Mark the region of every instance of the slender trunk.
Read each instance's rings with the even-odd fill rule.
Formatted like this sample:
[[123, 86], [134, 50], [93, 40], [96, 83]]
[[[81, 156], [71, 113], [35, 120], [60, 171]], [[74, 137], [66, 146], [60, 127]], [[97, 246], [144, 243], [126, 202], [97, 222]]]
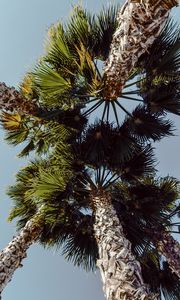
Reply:
[[21, 114], [24, 114], [37, 115], [39, 110], [37, 105], [35, 102], [31, 101], [30, 101], [21, 95], [21, 93], [17, 91], [14, 87], [7, 87], [5, 83], [0, 83], [0, 110], [2, 110], [8, 112], [12, 112], [16, 113], [17, 112]]
[[106, 63], [104, 79], [104, 97], [109, 100], [116, 99], [120, 94], [138, 59], [143, 53], [148, 52], [149, 48], [160, 33], [169, 14], [169, 10], [174, 6], [178, 5], [178, 0], [127, 0], [120, 10], [117, 17], [118, 25], [117, 29], [114, 34], [108, 59]]
[[155, 246], [156, 244], [157, 249], [166, 259], [172, 272], [175, 273], [180, 279], [180, 245], [171, 235], [171, 234], [164, 230], [160, 228], [153, 228], [153, 230], [151, 230], [151, 236], [154, 241]]
[[42, 228], [42, 223], [40, 220], [39, 223], [36, 217], [31, 220], [27, 222], [25, 226], [16, 237], [14, 237], [12, 241], [9, 243], [7, 247], [0, 252], [0, 297], [3, 290], [7, 284], [11, 279], [16, 269], [22, 266], [21, 262], [27, 255], [26, 253], [28, 249], [37, 239], [41, 232]]
[[151, 295], [143, 281], [140, 264], [135, 258], [131, 251], [131, 243], [126, 238], [123, 232], [123, 229], [117, 216], [112, 204], [110, 195], [102, 190], [98, 190], [91, 195], [91, 199], [95, 218], [94, 230], [99, 252], [99, 259], [97, 263], [98, 267], [99, 267], [103, 283], [103, 289], [107, 300], [148, 300], [156, 299], [156, 296]]

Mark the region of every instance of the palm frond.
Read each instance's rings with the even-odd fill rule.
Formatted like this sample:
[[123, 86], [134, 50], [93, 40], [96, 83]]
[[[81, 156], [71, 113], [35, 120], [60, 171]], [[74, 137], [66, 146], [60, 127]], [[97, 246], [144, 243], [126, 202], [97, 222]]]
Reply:
[[29, 198], [34, 197], [38, 199], [44, 198], [42, 199], [49, 199], [52, 195], [58, 192], [62, 192], [65, 188], [67, 183], [66, 180], [71, 177], [71, 171], [67, 169], [63, 169], [63, 167], [61, 164], [61, 169], [57, 168], [56, 167], [53, 171], [52, 166], [48, 172], [46, 171], [48, 170], [39, 169], [39, 178], [36, 179], [38, 180], [34, 180], [32, 187], [30, 191], [27, 195]]
[[57, 70], [59, 70], [64, 76], [64, 77], [72, 75], [76, 72], [76, 66], [75, 62], [76, 58], [76, 52], [71, 49], [69, 44], [68, 43], [67, 37], [63, 26], [61, 23], [54, 24], [56, 25], [51, 26], [48, 32], [47, 47], [47, 52], [45, 57], [45, 61]]
[[141, 82], [140, 86], [141, 90], [140, 94], [146, 103], [149, 107], [151, 112], [169, 112], [180, 115], [179, 114], [180, 105], [179, 100], [179, 89], [180, 75], [179, 71], [180, 65], [180, 34], [179, 27], [172, 20], [168, 20], [168, 21], [161, 34], [155, 41], [148, 53], [141, 58], [139, 62], [139, 66], [145, 71], [142, 71], [145, 76], [145, 80]]
[[86, 269], [87, 270], [94, 270], [96, 267], [96, 263], [98, 256], [98, 251], [96, 241], [94, 237], [93, 230], [92, 221], [92, 217], [88, 215], [84, 215], [81, 221], [78, 225], [76, 229], [76, 231], [74, 235], [72, 234], [69, 236], [64, 244], [62, 252], [65, 257], [68, 261], [72, 261], [75, 265], [80, 266]]
[[[44, 63], [45, 64], [39, 64], [34, 72], [34, 82], [35, 84], [41, 92], [42, 93], [44, 102], [48, 105], [55, 106], [57, 105], [62, 106], [64, 100], [61, 96], [66, 93], [70, 88], [71, 86], [70, 81], [67, 77], [66, 79], [61, 76], [57, 71], [52, 69], [51, 67]], [[50, 98], [48, 97], [52, 97], [51, 102], [46, 103], [46, 99]], [[56, 99], [58, 96], [59, 104], [57, 101], [53, 102], [54, 97]]]
[[135, 140], [129, 136], [128, 131], [124, 127], [120, 128], [116, 128], [111, 124], [101, 122], [88, 127], [87, 131], [85, 131], [82, 138], [82, 142], [79, 146], [82, 151], [79, 153], [84, 153], [82, 160], [91, 165], [97, 167], [101, 165], [106, 166], [110, 169], [114, 169], [125, 161], [129, 160], [133, 155], [138, 147]]
[[180, 286], [179, 281], [175, 274], [173, 274], [171, 273], [167, 262], [164, 261], [162, 265], [161, 278], [161, 286], [163, 295], [165, 299], [170, 300], [178, 300], [180, 296]]
[[141, 261], [143, 277], [146, 283], [150, 284], [151, 290], [151, 291], [155, 293], [159, 292], [158, 300], [163, 300], [161, 299], [169, 300], [178, 300], [180, 295], [179, 289], [180, 287], [178, 278], [173, 274], [171, 274], [170, 270], [167, 263], [165, 261], [161, 262], [161, 259], [154, 250], [151, 252], [145, 252], [140, 259]]
[[122, 163], [121, 170], [117, 170], [117, 172], [122, 172], [121, 178], [124, 180], [133, 180], [136, 178], [143, 176], [151, 176], [155, 171], [154, 165], [156, 160], [155, 160], [153, 152], [153, 149], [150, 144], [146, 145], [148, 146], [142, 147], [139, 146], [139, 152], [136, 151], [131, 159], [123, 164]]
[[94, 41], [93, 52], [95, 53], [95, 57], [100, 58], [98, 59], [106, 60], [108, 56], [110, 50], [110, 46], [112, 41], [112, 38], [117, 26], [117, 18], [118, 6], [113, 6], [113, 5], [106, 8], [104, 7], [97, 16], [97, 17], [94, 23], [94, 29], [93, 27], [94, 33]]
[[33, 162], [26, 167], [21, 169], [16, 175], [16, 181], [15, 185], [9, 187], [7, 191], [8, 196], [14, 201], [14, 207], [10, 213], [9, 217], [9, 221], [17, 217], [21, 216], [22, 220], [24, 218], [26, 223], [28, 217], [29, 219], [36, 213], [37, 209], [36, 203], [33, 198], [29, 199], [27, 199], [26, 195], [28, 190], [31, 189], [32, 184], [38, 173], [38, 164], [39, 164], [43, 163], [39, 161], [37, 164], [37, 162]]
[[33, 77], [32, 73], [27, 73], [24, 77], [19, 86], [21, 94], [27, 99], [29, 99], [35, 101], [35, 98], [37, 101], [38, 97], [34, 87], [34, 75]]
[[5, 139], [7, 142], [8, 143], [13, 145], [17, 145], [24, 142], [27, 139], [29, 132], [26, 128], [21, 128], [23, 129], [8, 132], [6, 135]]
[[18, 113], [14, 114], [10, 114], [6, 112], [2, 112], [0, 118], [0, 122], [5, 130], [15, 131], [20, 129], [22, 125], [22, 116], [19, 114]]
[[29, 155], [31, 151], [35, 150], [36, 146], [33, 141], [33, 139], [31, 139], [23, 149], [18, 155], [18, 157], [24, 157]]
[[[179, 182], [175, 179], [170, 177], [160, 178], [156, 179], [152, 177], [146, 177], [142, 179], [135, 181], [131, 183], [127, 182], [121, 182], [115, 183], [112, 187], [112, 191], [113, 201], [115, 201], [115, 206], [119, 216], [124, 222], [128, 222], [125, 227], [125, 231], [128, 227], [128, 235], [132, 236], [134, 229], [132, 228], [134, 223], [139, 227], [140, 232], [143, 231], [147, 233], [146, 239], [149, 239], [148, 234], [149, 230], [154, 227], [155, 228], [160, 225], [165, 227], [163, 228], [170, 228], [171, 224], [171, 214], [177, 206], [176, 202], [179, 196]], [[136, 237], [133, 238], [136, 240]]]
[[39, 204], [45, 202], [45, 204], [48, 198], [51, 203], [54, 195], [61, 193], [66, 189], [67, 184], [71, 177], [71, 167], [69, 162], [67, 158], [63, 157], [62, 152], [57, 159], [57, 161], [53, 160], [53, 164], [51, 157], [47, 160], [36, 160], [32, 162], [24, 168], [19, 171], [16, 176], [16, 182], [14, 186], [10, 186], [8, 190], [8, 194], [15, 202], [15, 206], [13, 210], [10, 215], [10, 219], [18, 216], [21, 217], [27, 221], [27, 219], [32, 217], [31, 212], [37, 211]]
[[85, 10], [80, 6], [75, 6], [70, 19], [67, 25], [66, 26], [66, 31], [68, 40], [71, 45], [75, 47], [78, 46], [78, 48], [81, 42], [87, 49], [91, 44], [92, 47], [92, 37], [93, 39], [92, 31], [91, 27], [93, 22], [93, 17]]
[[173, 135], [173, 127], [171, 122], [167, 120], [165, 120], [163, 116], [159, 116], [158, 114], [150, 114], [146, 108], [142, 106], [138, 105], [132, 113], [132, 117], [130, 117], [126, 118], [124, 125], [128, 127], [129, 129], [130, 134], [131, 134], [135, 137], [136, 137], [139, 142], [145, 142], [151, 139], [154, 141], [159, 141], [162, 137]]
[[176, 80], [176, 81], [165, 84], [164, 83], [159, 86], [155, 87], [149, 87], [148, 91], [143, 93], [142, 96], [144, 100], [147, 105], [150, 112], [153, 113], [158, 113], [158, 112], [162, 113], [167, 112], [172, 113], [178, 115], [180, 115], [180, 101], [179, 94], [180, 96], [179, 83], [179, 79]]

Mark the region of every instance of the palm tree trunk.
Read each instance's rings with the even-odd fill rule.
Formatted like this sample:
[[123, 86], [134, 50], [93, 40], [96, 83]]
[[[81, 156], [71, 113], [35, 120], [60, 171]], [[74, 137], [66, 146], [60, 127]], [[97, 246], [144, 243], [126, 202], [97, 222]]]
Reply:
[[21, 95], [22, 94], [13, 87], [7, 87], [5, 83], [0, 83], [0, 110], [4, 110], [3, 111], [16, 113], [25, 114], [35, 115], [35, 117], [38, 113], [39, 109], [36, 103], [27, 99]]
[[3, 290], [7, 284], [11, 279], [16, 269], [22, 266], [21, 262], [27, 255], [26, 253], [29, 247], [36, 241], [40, 234], [42, 230], [42, 224], [43, 224], [38, 218], [37, 220], [37, 215], [33, 219], [27, 222], [25, 226], [16, 237], [12, 238], [14, 239], [9, 243], [7, 247], [0, 252], [0, 297]]
[[131, 243], [126, 238], [123, 232], [123, 229], [117, 216], [112, 204], [110, 195], [101, 189], [93, 192], [91, 198], [95, 219], [94, 230], [99, 252], [99, 259], [97, 263], [98, 267], [99, 267], [103, 283], [103, 289], [107, 300], [148, 300], [156, 299], [156, 297], [150, 294], [146, 285], [144, 284], [141, 272], [141, 268], [139, 262], [135, 258], [131, 251]]
[[104, 97], [109, 100], [113, 100], [119, 96], [128, 78], [139, 58], [143, 53], [148, 52], [148, 49], [160, 33], [169, 14], [169, 10], [174, 6], [178, 5], [178, 0], [127, 0], [120, 10], [117, 17], [118, 25], [117, 29], [114, 34], [108, 59], [106, 63], [104, 77]]
[[161, 228], [151, 228], [151, 236], [153, 239], [158, 251], [165, 257], [169, 265], [169, 266], [173, 273], [175, 273], [180, 279], [180, 246], [178, 242], [171, 236], [171, 234]]

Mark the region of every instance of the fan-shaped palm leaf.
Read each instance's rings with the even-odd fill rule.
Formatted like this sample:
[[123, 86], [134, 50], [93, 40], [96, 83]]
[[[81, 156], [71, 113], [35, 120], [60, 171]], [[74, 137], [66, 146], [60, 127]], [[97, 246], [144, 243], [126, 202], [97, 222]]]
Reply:
[[132, 113], [132, 117], [128, 117], [125, 121], [123, 125], [129, 129], [129, 134], [134, 136], [141, 142], [145, 142], [152, 138], [153, 141], [157, 141], [159, 140], [163, 137], [171, 135], [173, 130], [172, 123], [169, 121], [164, 119], [163, 116], [156, 114], [150, 114], [146, 108], [142, 106], [137, 106], [133, 112]]

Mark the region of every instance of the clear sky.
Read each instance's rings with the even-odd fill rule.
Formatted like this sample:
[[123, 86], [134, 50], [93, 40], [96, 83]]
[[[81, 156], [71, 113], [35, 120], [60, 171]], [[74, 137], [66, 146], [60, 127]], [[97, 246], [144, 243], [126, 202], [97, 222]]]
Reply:
[[[43, 49], [44, 38], [49, 26], [58, 20], [65, 20], [68, 16], [72, 8], [73, 4], [81, 3], [81, 1], [45, 0], [0, 0], [0, 37], [1, 41], [0, 52], [0, 81], [10, 85], [17, 86], [18, 82], [22, 79], [25, 72], [29, 70], [42, 53]], [[5, 290], [3, 294], [3, 300], [91, 300], [103, 300], [104, 298], [101, 288], [101, 283], [98, 274], [87, 273], [83, 270], [76, 268], [69, 263], [64, 261], [59, 252], [54, 249], [46, 251], [40, 246], [34, 244], [28, 252], [28, 257], [24, 262], [23, 268], [17, 271], [14, 276], [12, 281]], [[11, 224], [7, 222], [7, 217], [11, 206], [11, 202], [5, 194], [5, 190], [8, 185], [13, 183], [15, 172], [26, 162], [16, 158], [17, 148], [15, 149], [5, 144], [2, 139], [2, 132], [0, 132], [0, 235], [0, 248], [2, 249], [11, 239], [15, 232], [15, 223]], [[176, 136], [169, 139], [164, 139], [157, 147], [157, 155], [160, 162], [158, 166], [161, 175], [165, 175], [169, 174], [174, 176], [179, 177], [180, 161], [179, 163], [180, 144], [179, 135], [180, 131], [176, 130]], [[93, 11], [98, 11], [103, 5], [107, 6], [108, 0], [85, 0], [83, 5]], [[180, 15], [180, 7], [173, 11], [177, 20]], [[174, 118], [176, 126], [180, 129], [180, 118]], [[112, 3], [117, 3], [120, 1], [115, 1]]]

